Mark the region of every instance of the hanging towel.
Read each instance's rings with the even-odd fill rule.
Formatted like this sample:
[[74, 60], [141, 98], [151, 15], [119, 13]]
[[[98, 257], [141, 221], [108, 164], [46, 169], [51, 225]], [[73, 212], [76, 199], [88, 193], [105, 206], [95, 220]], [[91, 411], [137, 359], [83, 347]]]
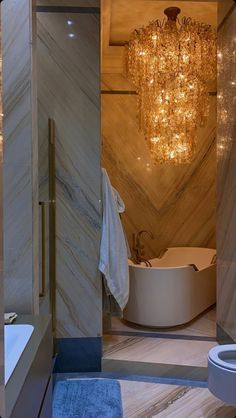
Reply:
[[131, 257], [131, 253], [129, 245], [125, 231], [123, 227], [122, 222], [121, 214], [125, 212], [125, 205], [118, 191], [113, 187], [112, 188], [116, 202], [118, 212], [120, 217], [121, 223], [121, 224], [123, 231], [126, 243], [128, 259], [129, 258]]
[[99, 269], [105, 277], [108, 288], [122, 310], [123, 310], [127, 303], [129, 294], [129, 283], [128, 260], [128, 255], [126, 241], [119, 214], [119, 208], [121, 209], [124, 205], [119, 195], [114, 190], [111, 184], [107, 173], [105, 169], [102, 169], [102, 178], [103, 214], [102, 235], [101, 240]]
[[4, 313], [4, 322], [5, 324], [9, 324], [13, 323], [13, 321], [17, 318], [17, 314], [14, 312], [10, 312], [12, 313]]
[[[120, 214], [125, 212], [125, 205], [118, 191], [113, 187], [112, 188], [112, 192], [113, 190], [114, 197], [116, 204], [119, 215]], [[108, 177], [107, 171], [106, 174]], [[105, 171], [107, 170], [103, 169], [101, 170], [105, 170]]]

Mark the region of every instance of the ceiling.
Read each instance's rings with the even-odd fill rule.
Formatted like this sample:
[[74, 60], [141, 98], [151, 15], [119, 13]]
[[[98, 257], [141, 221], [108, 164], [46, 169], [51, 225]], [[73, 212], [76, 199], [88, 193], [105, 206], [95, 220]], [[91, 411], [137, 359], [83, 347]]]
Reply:
[[136, 0], [102, 0], [102, 74], [122, 74], [124, 71], [124, 42], [128, 41], [133, 30], [149, 23], [150, 21], [158, 19], [162, 20], [164, 16], [163, 12], [165, 8], [172, 6], [178, 6], [181, 10], [180, 18], [184, 16], [190, 17], [196, 20], [216, 26], [217, 22], [217, 1], [207, 1], [203, 0], [191, 2], [185, 1]]
[[205, 2], [169, 1], [145, 0], [112, 0], [111, 5], [110, 32], [110, 44], [121, 44], [129, 40], [131, 32], [136, 28], [147, 25], [150, 21], [158, 19], [162, 20], [165, 16], [163, 12], [165, 8], [173, 6], [178, 6], [181, 10], [180, 18], [184, 16], [190, 17], [198, 21], [210, 24], [211, 25], [216, 26], [217, 22], [217, 2]]

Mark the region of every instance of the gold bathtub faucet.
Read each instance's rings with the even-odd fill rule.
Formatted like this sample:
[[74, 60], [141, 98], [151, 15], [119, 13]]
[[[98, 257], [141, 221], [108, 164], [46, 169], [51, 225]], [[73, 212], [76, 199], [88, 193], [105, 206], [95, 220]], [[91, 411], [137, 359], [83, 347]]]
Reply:
[[149, 261], [143, 257], [145, 253], [144, 250], [144, 246], [145, 245], [141, 244], [141, 237], [144, 233], [148, 235], [151, 239], [154, 239], [154, 235], [149, 231], [145, 230], [142, 230], [137, 233], [138, 234], [133, 233], [133, 247], [132, 245], [133, 255], [132, 260], [135, 264], [139, 264], [142, 262], [144, 262], [145, 263], [147, 267], [151, 267], [151, 265], [150, 261]]

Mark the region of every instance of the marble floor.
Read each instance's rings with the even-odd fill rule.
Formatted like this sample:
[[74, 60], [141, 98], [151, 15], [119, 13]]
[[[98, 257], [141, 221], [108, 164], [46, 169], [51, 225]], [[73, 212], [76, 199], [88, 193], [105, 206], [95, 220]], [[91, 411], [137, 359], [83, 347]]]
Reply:
[[120, 380], [124, 414], [124, 418], [191, 418], [235, 418], [236, 414], [236, 408], [225, 404], [216, 398], [205, 388], [198, 388], [160, 384], [155, 384]]
[[158, 328], [160, 329], [152, 328], [143, 328], [137, 325], [123, 321], [118, 318], [114, 317], [112, 319], [112, 323], [111, 332], [122, 332], [155, 333], [165, 333], [179, 335], [205, 336], [212, 337], [216, 337], [216, 308], [214, 307], [206, 311], [194, 320], [184, 326], [172, 328]]
[[114, 320], [112, 329], [108, 333], [103, 336], [103, 372], [119, 372], [136, 375], [140, 375], [169, 377], [179, 379], [192, 379], [206, 382], [207, 378], [207, 358], [209, 350], [218, 344], [216, 340], [216, 335], [215, 308], [209, 310], [195, 320], [183, 327], [169, 330], [165, 329], [152, 330], [133, 327], [117, 319]]
[[103, 358], [107, 359], [142, 362], [160, 363], [190, 366], [207, 367], [207, 352], [213, 347], [217, 345], [217, 341], [198, 341], [171, 339], [140, 337], [128, 337], [116, 335], [106, 335], [103, 340], [104, 342], [104, 347]]
[[202, 418], [236, 418], [236, 408], [232, 406], [227, 405], [220, 400], [216, 398], [205, 388], [194, 387], [191, 385], [185, 385], [169, 384], [164, 383], [164, 379], [160, 379], [160, 383], [154, 383], [138, 381], [129, 376], [125, 378], [120, 378], [114, 374], [94, 373], [69, 373], [65, 374], [58, 374], [54, 376], [55, 382], [60, 380], [71, 379], [105, 378], [118, 380], [121, 387], [121, 392], [123, 412], [123, 418]]
[[169, 330], [166, 329], [152, 330], [141, 328], [133, 328], [117, 318], [113, 319], [113, 326], [110, 333], [103, 336], [103, 358], [129, 361], [133, 361], [174, 364], [190, 366], [196, 366], [207, 367], [207, 354], [209, 350], [217, 344], [215, 337], [216, 335], [215, 330], [216, 326], [215, 317], [215, 308], [209, 310], [192, 322], [184, 327]]

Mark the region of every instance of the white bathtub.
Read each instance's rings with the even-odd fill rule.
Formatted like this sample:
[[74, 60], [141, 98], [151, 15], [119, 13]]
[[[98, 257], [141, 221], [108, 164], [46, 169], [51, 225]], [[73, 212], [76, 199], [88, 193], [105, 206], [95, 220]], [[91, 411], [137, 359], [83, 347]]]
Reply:
[[24, 324], [20, 324], [14, 325], [5, 325], [4, 330], [4, 340], [5, 374], [5, 385], [6, 385], [18, 362], [32, 334], [34, 329], [33, 325]]
[[[162, 257], [150, 260], [152, 267], [147, 267], [144, 265], [137, 265], [129, 261], [130, 286], [130, 295], [128, 303], [124, 311], [123, 316], [125, 320], [144, 326], [155, 327], [171, 327], [183, 324], [190, 321], [216, 302], [216, 266], [214, 260], [216, 250], [212, 249], [193, 247], [180, 247], [176, 248], [168, 248]], [[188, 266], [193, 263], [196, 266]], [[198, 271], [194, 270], [198, 267]]]

